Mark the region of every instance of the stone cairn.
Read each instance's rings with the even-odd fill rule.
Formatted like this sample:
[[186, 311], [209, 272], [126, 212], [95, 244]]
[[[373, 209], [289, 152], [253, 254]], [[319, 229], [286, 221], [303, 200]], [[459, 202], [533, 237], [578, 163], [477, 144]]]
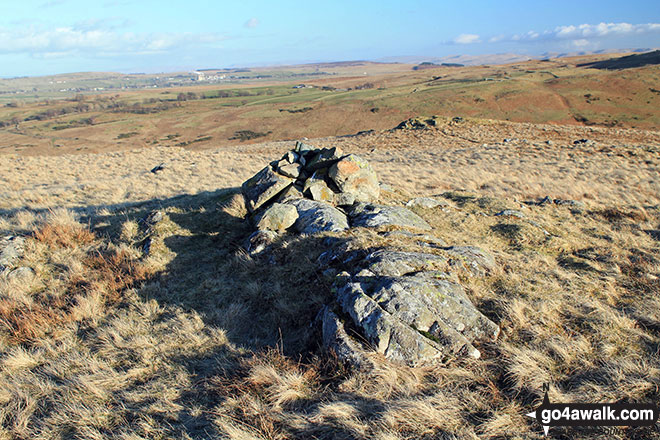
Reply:
[[[250, 217], [256, 229], [246, 242], [246, 249], [253, 255], [261, 252], [281, 233], [286, 231], [311, 235], [326, 231], [336, 232], [359, 227], [372, 228], [389, 227], [381, 233], [387, 236], [396, 235], [435, 249], [437, 253], [423, 252], [405, 252], [392, 248], [380, 248], [365, 255], [346, 250], [351, 246], [333, 246], [331, 238], [325, 239], [329, 249], [320, 256], [318, 262], [320, 268], [336, 267], [333, 286], [334, 301], [321, 309], [317, 318], [324, 346], [334, 351], [340, 359], [360, 367], [372, 365], [370, 352], [374, 350], [388, 359], [412, 365], [418, 365], [453, 356], [480, 357], [480, 352], [474, 345], [474, 341], [493, 341], [498, 337], [499, 327], [476, 309], [467, 296], [455, 271], [447, 271], [446, 267], [466, 270], [472, 276], [484, 276], [495, 268], [495, 260], [486, 252], [473, 246], [448, 246], [440, 239], [424, 232], [433, 229], [426, 221], [406, 207], [377, 204], [381, 189], [376, 174], [367, 161], [353, 154], [343, 154], [339, 148], [317, 148], [298, 141], [296, 146], [279, 160], [271, 163], [242, 185], [242, 191]], [[430, 198], [412, 199], [407, 205], [436, 208], [442, 203]]]

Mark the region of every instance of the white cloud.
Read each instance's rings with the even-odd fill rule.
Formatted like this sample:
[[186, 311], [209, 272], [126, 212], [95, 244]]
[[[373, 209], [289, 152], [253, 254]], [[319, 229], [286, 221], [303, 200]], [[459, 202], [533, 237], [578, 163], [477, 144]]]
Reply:
[[120, 54], [129, 55], [164, 52], [169, 50], [180, 49], [198, 46], [214, 47], [227, 37], [217, 33], [179, 33], [175, 32], [161, 33], [136, 33], [116, 30], [117, 27], [105, 22], [87, 22], [80, 25], [45, 29], [41, 27], [31, 26], [9, 29], [0, 28], [0, 54], [15, 53], [27, 53], [35, 57], [60, 56], [76, 54], [85, 54], [95, 56], [105, 56], [109, 54]]
[[461, 34], [453, 40], [454, 43], [461, 44], [467, 44], [476, 43], [480, 42], [480, 36], [476, 34]]
[[587, 24], [560, 26], [552, 30], [548, 30], [541, 32], [530, 31], [524, 34], [518, 34], [507, 37], [495, 37], [490, 39], [489, 42], [509, 41], [524, 42], [542, 41], [563, 40], [572, 40], [572, 44], [585, 46], [584, 41], [615, 36], [621, 36], [638, 35], [656, 33], [660, 33], [660, 23], [637, 24], [623, 23], [600, 23], [598, 24]]
[[255, 28], [259, 25], [259, 21], [258, 19], [253, 17], [254, 18], [250, 18], [244, 25], [244, 27], [249, 28]]

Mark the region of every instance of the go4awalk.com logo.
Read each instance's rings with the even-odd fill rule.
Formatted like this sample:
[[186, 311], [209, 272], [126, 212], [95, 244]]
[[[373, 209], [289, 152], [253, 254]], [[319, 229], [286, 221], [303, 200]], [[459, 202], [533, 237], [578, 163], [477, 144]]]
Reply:
[[534, 418], [543, 426], [544, 434], [548, 435], [550, 427], [566, 426], [571, 427], [621, 427], [625, 426], [636, 427], [653, 426], [657, 421], [660, 414], [660, 410], [657, 405], [649, 404], [625, 403], [550, 403], [546, 385], [543, 403], [534, 411], [526, 415]]

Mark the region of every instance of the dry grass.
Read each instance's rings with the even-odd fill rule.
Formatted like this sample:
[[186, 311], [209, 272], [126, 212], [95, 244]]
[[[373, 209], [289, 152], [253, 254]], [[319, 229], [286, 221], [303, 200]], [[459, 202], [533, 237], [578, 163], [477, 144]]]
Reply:
[[[354, 372], [318, 350], [318, 337], [309, 326], [320, 306], [331, 299], [330, 281], [316, 265], [316, 257], [331, 245], [364, 249], [384, 245], [441, 254], [445, 251], [363, 229], [312, 237], [283, 236], [266, 257], [250, 258], [240, 247], [251, 228], [242, 219], [246, 210], [235, 190], [214, 190], [219, 186], [233, 186], [287, 146], [280, 144], [188, 155], [201, 165], [205, 158], [227, 158], [243, 168], [234, 175], [223, 174], [210, 162], [197, 177], [198, 189], [183, 197], [185, 175], [159, 173], [157, 195], [130, 172], [113, 180], [115, 191], [134, 184], [135, 191], [118, 201], [109, 190], [71, 194], [37, 186], [50, 181], [48, 175], [22, 175], [3, 163], [10, 182], [22, 182], [23, 193], [6, 191], [0, 230], [29, 237], [20, 265], [33, 268], [36, 276], [31, 284], [13, 284], [3, 275], [0, 281], [2, 324], [0, 348], [0, 439], [116, 438], [355, 439], [522, 439], [538, 437], [542, 428], [524, 415], [541, 402], [543, 384], [549, 383], [551, 401], [657, 401], [660, 382], [660, 298], [660, 245], [652, 232], [660, 227], [659, 191], [652, 173], [659, 154], [631, 144], [657, 145], [657, 133], [595, 130], [596, 147], [576, 147], [574, 162], [553, 162], [548, 154], [566, 154], [575, 129], [553, 128], [555, 146], [542, 147], [544, 127], [497, 123], [480, 131], [474, 120], [461, 127], [446, 126], [450, 133], [476, 139], [477, 144], [441, 132], [385, 134], [319, 141], [363, 153], [397, 189], [382, 194], [387, 203], [403, 204], [414, 194], [438, 194], [449, 206], [416, 210], [449, 245], [478, 245], [494, 253], [500, 269], [484, 279], [459, 274], [473, 303], [503, 328], [500, 341], [480, 346], [481, 360], [458, 360], [414, 369], [390, 364], [374, 355], [375, 369]], [[114, 171], [138, 169], [133, 153], [112, 156], [33, 159], [55, 171], [66, 166], [85, 186], [99, 179], [79, 171], [85, 162], [108, 163]], [[616, 433], [552, 428], [555, 438], [660, 438], [657, 430], [626, 430]], [[584, 189], [596, 197], [579, 197], [587, 206], [521, 204], [521, 200], [541, 195], [562, 198]], [[597, 151], [608, 140], [636, 153], [613, 158]], [[32, 207], [47, 208], [62, 205], [77, 209], [39, 212], [17, 209], [38, 193], [43, 198]], [[495, 158], [514, 155], [518, 164], [501, 163], [500, 181], [489, 180]], [[511, 130], [530, 140], [530, 144], [495, 145], [496, 139], [511, 136]], [[164, 213], [162, 221], [147, 230], [142, 219], [155, 209]], [[494, 216], [503, 209], [519, 209], [525, 218]], [[451, 160], [452, 171], [437, 171], [442, 158]], [[138, 153], [142, 159], [166, 153], [157, 150]], [[616, 162], [633, 173], [614, 173]], [[27, 157], [20, 165], [34, 171]], [[178, 172], [186, 168], [182, 161], [173, 167]], [[489, 151], [480, 145], [492, 141]]]

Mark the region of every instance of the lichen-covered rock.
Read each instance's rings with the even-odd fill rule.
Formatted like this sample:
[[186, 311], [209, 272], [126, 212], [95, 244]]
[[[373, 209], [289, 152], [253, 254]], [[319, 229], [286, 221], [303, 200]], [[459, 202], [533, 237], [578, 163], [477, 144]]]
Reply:
[[294, 206], [297, 210], [298, 214], [298, 218], [293, 227], [299, 232], [307, 234], [313, 234], [324, 231], [341, 231], [348, 228], [348, 221], [346, 215], [331, 205], [327, 203], [305, 199], [293, 199], [286, 202], [286, 203]]
[[243, 183], [242, 190], [246, 203], [247, 208], [251, 212], [255, 211], [275, 197], [284, 190], [293, 184], [294, 180], [276, 173], [271, 166], [267, 166], [250, 179]]
[[416, 365], [438, 358], [443, 355], [442, 348], [432, 340], [427, 338], [386, 311], [375, 301], [363, 292], [359, 282], [349, 282], [338, 288], [336, 294], [337, 300], [344, 312], [350, 316], [354, 323], [358, 327], [369, 342], [375, 347], [376, 351], [382, 354], [389, 359]]
[[319, 316], [321, 323], [321, 327], [323, 346], [327, 349], [333, 350], [339, 360], [350, 364], [359, 368], [366, 368], [373, 365], [369, 359], [365, 350], [359, 344], [347, 334], [343, 323], [335, 313], [326, 306], [320, 311]]
[[280, 162], [277, 170], [278, 174], [291, 178], [296, 179], [300, 176], [302, 169], [302, 165], [294, 163], [289, 163], [286, 159], [282, 159], [284, 163]]
[[304, 194], [312, 200], [329, 202], [333, 202], [334, 198], [334, 193], [324, 181], [320, 179], [315, 179], [308, 185], [306, 185], [306, 189]]
[[361, 203], [356, 203], [351, 209], [349, 213], [351, 220], [352, 226], [373, 227], [388, 226], [388, 225], [425, 230], [432, 230], [431, 226], [423, 219], [418, 215], [404, 207]]
[[379, 276], [400, 276], [425, 270], [435, 270], [440, 268], [445, 265], [448, 259], [443, 256], [425, 253], [410, 252], [406, 252], [384, 249], [380, 249], [369, 254], [365, 259], [365, 267], [370, 271]]
[[351, 193], [336, 193], [334, 199], [334, 204], [338, 206], [349, 206], [354, 204], [355, 202], [355, 194]]
[[380, 194], [380, 188], [376, 173], [367, 161], [353, 154], [349, 154], [330, 167], [328, 173], [329, 176], [337, 186], [340, 192], [351, 193], [355, 195], [355, 200], [361, 202], [371, 202], [377, 200]]
[[298, 213], [296, 208], [291, 205], [279, 203], [274, 203], [255, 217], [254, 222], [258, 230], [268, 230], [281, 232], [292, 226], [298, 218]]

